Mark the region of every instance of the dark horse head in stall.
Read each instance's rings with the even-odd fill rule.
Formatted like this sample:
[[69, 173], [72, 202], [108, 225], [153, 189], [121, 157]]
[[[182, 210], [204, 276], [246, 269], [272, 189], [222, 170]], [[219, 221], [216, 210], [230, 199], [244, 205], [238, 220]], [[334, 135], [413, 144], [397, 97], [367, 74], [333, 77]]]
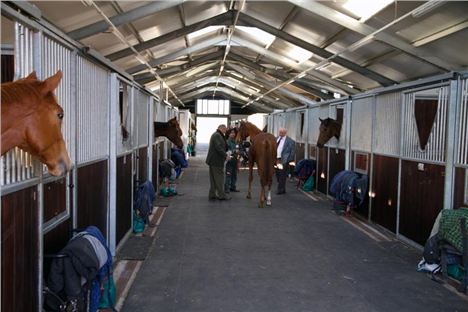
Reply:
[[154, 133], [155, 137], [163, 136], [167, 138], [179, 148], [181, 149], [183, 147], [183, 143], [181, 138], [182, 134], [182, 131], [176, 118], [177, 117], [175, 117], [166, 122], [154, 122]]
[[323, 120], [319, 118], [320, 122], [321, 122], [320, 127], [320, 132], [319, 137], [317, 141], [317, 147], [322, 148], [333, 136], [337, 138], [339, 140], [342, 124], [337, 121], [333, 119], [329, 118], [323, 119]]

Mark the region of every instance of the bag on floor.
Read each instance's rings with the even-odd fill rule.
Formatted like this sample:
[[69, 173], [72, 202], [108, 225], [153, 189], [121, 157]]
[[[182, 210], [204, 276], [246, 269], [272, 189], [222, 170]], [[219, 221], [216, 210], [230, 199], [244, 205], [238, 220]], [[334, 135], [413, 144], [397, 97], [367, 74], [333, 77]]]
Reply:
[[437, 235], [434, 235], [427, 240], [425, 246], [424, 245], [423, 257], [427, 264], [439, 264], [440, 262], [441, 253], [439, 247], [438, 240], [439, 242]]
[[99, 309], [115, 308], [114, 307], [116, 303], [116, 290], [115, 283], [111, 272], [110, 276], [104, 279], [101, 284], [101, 288], [102, 292], [99, 307]]
[[312, 191], [314, 187], [314, 177], [312, 174], [306, 181], [303, 186], [303, 190], [306, 191]]
[[133, 232], [137, 234], [143, 232], [145, 228], [145, 223], [144, 219], [136, 214], [135, 210], [134, 209], [133, 216]]

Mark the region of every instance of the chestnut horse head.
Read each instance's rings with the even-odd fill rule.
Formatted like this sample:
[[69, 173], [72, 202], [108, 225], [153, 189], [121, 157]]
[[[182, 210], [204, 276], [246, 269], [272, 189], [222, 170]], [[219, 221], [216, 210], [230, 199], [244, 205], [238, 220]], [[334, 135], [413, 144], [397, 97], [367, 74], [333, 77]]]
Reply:
[[181, 138], [182, 134], [182, 131], [176, 118], [177, 117], [175, 117], [166, 122], [154, 122], [154, 133], [155, 137], [163, 136], [167, 138], [179, 148], [182, 149], [183, 147], [183, 143]]
[[317, 147], [321, 148], [322, 147], [334, 136], [339, 140], [341, 129], [341, 123], [340, 123], [333, 119], [329, 118], [323, 119], [323, 120], [319, 118], [319, 119], [321, 123], [320, 128], [320, 132], [319, 137], [317, 141]]
[[3, 155], [14, 147], [18, 147], [39, 158], [40, 161], [46, 164], [51, 175], [59, 176], [71, 169], [71, 163], [61, 131], [61, 126], [64, 115], [63, 109], [58, 104], [54, 92], [63, 77], [60, 69], [56, 74], [43, 81], [37, 79], [35, 72], [23, 79], [1, 85], [1, 155]]
[[237, 130], [236, 142], [240, 142], [245, 141], [249, 136], [251, 141], [252, 141], [254, 136], [261, 132], [261, 130], [259, 129], [253, 124], [247, 121], [241, 121]]

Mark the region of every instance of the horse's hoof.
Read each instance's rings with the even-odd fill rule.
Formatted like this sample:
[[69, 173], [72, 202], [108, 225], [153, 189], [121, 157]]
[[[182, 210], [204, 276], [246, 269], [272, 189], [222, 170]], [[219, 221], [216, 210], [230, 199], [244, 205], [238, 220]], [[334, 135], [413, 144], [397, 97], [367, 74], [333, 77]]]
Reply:
[[247, 194], [246, 198], [249, 199], [251, 199], [251, 195], [249, 194]]
[[267, 201], [266, 205], [269, 206], [271, 206], [272, 202], [271, 204], [271, 201]]

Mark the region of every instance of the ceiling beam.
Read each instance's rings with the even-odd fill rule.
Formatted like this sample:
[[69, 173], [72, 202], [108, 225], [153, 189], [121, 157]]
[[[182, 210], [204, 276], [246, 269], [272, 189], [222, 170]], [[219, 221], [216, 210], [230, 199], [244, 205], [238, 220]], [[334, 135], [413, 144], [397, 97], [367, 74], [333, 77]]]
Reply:
[[[160, 2], [154, 2], [114, 16], [109, 19], [115, 26], [119, 26], [142, 18], [156, 13], [161, 11], [178, 5], [184, 2], [183, 0], [172, 0], [174, 1]], [[80, 40], [108, 30], [109, 27], [106, 21], [100, 21], [95, 23], [88, 25], [67, 33], [68, 36], [75, 40]]]
[[[196, 58], [184, 64], [176, 66], [173, 66], [157, 71], [160, 76], [164, 78], [164, 75], [169, 75], [173, 73], [179, 74], [187, 70], [213, 60], [218, 59], [223, 55], [223, 51], [220, 50], [215, 52], [204, 55]], [[134, 75], [134, 79], [138, 82], [144, 81], [143, 84], [155, 80], [155, 76], [150, 73], [144, 73], [142, 74]]]
[[[133, 46], [137, 51], [140, 51], [152, 48], [156, 46], [161, 45], [170, 41], [181, 37], [210, 26], [227, 25], [231, 25], [233, 17], [233, 12], [227, 12], [199, 22], [173, 31]], [[106, 57], [113, 61], [133, 54], [133, 52], [130, 48], [126, 48], [108, 55]]]
[[[362, 35], [367, 36], [378, 30], [366, 24], [362, 23], [357, 20], [335, 10], [316, 1], [288, 0], [290, 2], [300, 7], [326, 19], [334, 23], [356, 32]], [[435, 56], [429, 51], [421, 47], [417, 48], [397, 37], [386, 33], [381, 32], [375, 35], [375, 39], [385, 44], [402, 51], [422, 61], [445, 71], [455, 70], [456, 66]]]
[[[159, 58], [149, 61], [150, 66], [155, 67], [168, 62], [175, 60], [181, 56], [197, 52], [214, 46], [226, 41], [226, 35], [219, 35], [210, 39], [200, 42], [189, 47], [163, 56]], [[144, 70], [148, 67], [143, 64], [134, 66], [126, 70], [130, 74], [134, 74]]]
[[[246, 24], [253, 27], [256, 27], [288, 42], [311, 52], [323, 58], [328, 58], [334, 54], [289, 34], [285, 32], [243, 13], [241, 13], [239, 19]], [[383, 86], [388, 86], [398, 83], [382, 75], [341, 57], [337, 56], [331, 60], [333, 62], [362, 75], [377, 82]]]
[[[192, 100], [197, 97], [200, 98], [203, 96], [208, 95], [212, 96], [212, 92], [214, 91], [215, 87], [216, 86], [208, 86], [191, 92], [186, 94], [181, 97], [182, 101], [187, 99]], [[232, 97], [237, 99], [245, 103], [248, 101], [248, 98], [244, 96], [238, 92], [229, 88], [223, 87], [218, 87], [217, 91], [226, 95], [229, 97]], [[269, 111], [273, 111], [273, 109], [265, 104], [264, 105], [256, 103], [253, 103], [255, 107], [264, 109], [265, 110]]]
[[[283, 71], [279, 70], [272, 70], [271, 72], [266, 68], [244, 57], [234, 53], [229, 56], [229, 59], [236, 61], [245, 65], [251, 68], [262, 72], [274, 78], [279, 80], [286, 81], [293, 77], [289, 75], [289, 74]], [[316, 89], [306, 85], [299, 80], [292, 83], [292, 85], [298, 88], [303, 90], [303, 91], [311, 94], [323, 99], [331, 99], [334, 97], [327, 93], [322, 92], [320, 89]]]
[[[277, 89], [277, 91], [282, 93], [288, 97], [297, 101], [304, 104], [308, 104], [312, 105], [317, 103], [317, 102], [309, 98], [299, 94], [293, 92], [284, 87], [281, 87]], [[269, 87], [269, 88], [273, 88], [277, 85], [267, 80], [262, 78], [257, 75], [256, 80]], [[235, 70], [239, 70], [237, 67], [233, 66], [233, 64], [229, 64], [227, 65]]]
[[[180, 82], [176, 85], [169, 85], [173, 89], [177, 89], [178, 94], [182, 94], [194, 89], [197, 89], [207, 84], [212, 83], [216, 83], [218, 76], [211, 73], [207, 73], [197, 77], [193, 77], [188, 84], [186, 81]], [[236, 89], [242, 92], [249, 100], [251, 96], [255, 96], [259, 94], [259, 92], [253, 89], [251, 85], [242, 81], [238, 77], [231, 74], [225, 73], [224, 76], [219, 77], [219, 81], [223, 83], [224, 85], [229, 86], [233, 89]], [[286, 108], [298, 106], [296, 103], [287, 101], [277, 102], [277, 100], [271, 97], [263, 99], [267, 102], [270, 102], [274, 106], [281, 109]], [[255, 87], [257, 89], [261, 88]]]
[[[247, 40], [234, 36], [233, 40], [239, 44], [257, 53], [262, 53], [267, 57], [276, 61], [286, 66], [299, 71], [304, 71], [316, 65], [310, 61], [305, 61], [300, 64], [287, 57], [271, 51], [264, 48]], [[358, 89], [352, 88], [346, 84], [339, 81], [331, 78], [325, 74], [317, 70], [312, 70], [307, 73], [307, 75], [312, 76], [326, 83], [339, 89], [344, 93], [349, 95], [355, 94], [360, 92]]]

